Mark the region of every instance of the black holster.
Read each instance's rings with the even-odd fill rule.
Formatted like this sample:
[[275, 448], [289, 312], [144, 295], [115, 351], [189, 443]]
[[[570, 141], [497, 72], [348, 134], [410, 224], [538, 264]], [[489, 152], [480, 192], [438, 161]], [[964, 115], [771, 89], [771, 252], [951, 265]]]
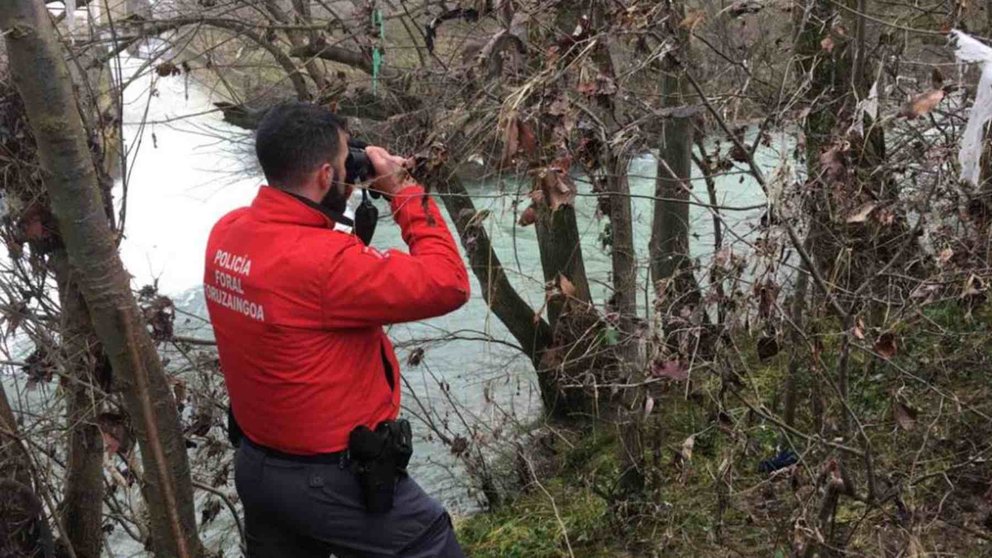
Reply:
[[409, 422], [403, 418], [395, 421], [386, 421], [378, 425], [374, 431], [364, 426], [357, 426], [349, 435], [348, 456], [354, 473], [360, 485], [366, 510], [370, 513], [387, 513], [392, 509], [396, 482], [407, 474], [406, 468], [412, 453], [412, 432]]

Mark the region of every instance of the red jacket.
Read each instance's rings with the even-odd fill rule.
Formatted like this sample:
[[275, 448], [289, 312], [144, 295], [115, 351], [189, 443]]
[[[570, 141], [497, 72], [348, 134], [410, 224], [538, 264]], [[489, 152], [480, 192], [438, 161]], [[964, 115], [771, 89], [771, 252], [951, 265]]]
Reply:
[[422, 187], [411, 185], [395, 196], [390, 205], [410, 252], [390, 251], [383, 253], [365, 245], [354, 235], [332, 230], [333, 220], [318, 208], [276, 188], [263, 186], [250, 207], [238, 209], [221, 218], [211, 232], [206, 250], [205, 294], [225, 379], [236, 419], [249, 440], [283, 452], [306, 455], [344, 450], [351, 430], [358, 425], [373, 427], [381, 421], [397, 417], [400, 401], [399, 363], [381, 325], [425, 319], [451, 312], [469, 300], [469, 277], [456, 245], [432, 199], [424, 210]]

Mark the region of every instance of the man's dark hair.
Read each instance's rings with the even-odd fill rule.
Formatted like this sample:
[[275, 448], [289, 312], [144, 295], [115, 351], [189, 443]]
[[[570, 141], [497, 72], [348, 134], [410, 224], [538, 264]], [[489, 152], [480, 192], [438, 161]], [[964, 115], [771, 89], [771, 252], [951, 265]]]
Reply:
[[255, 145], [256, 154], [269, 185], [289, 189], [297, 187], [311, 173], [321, 165], [329, 161], [340, 148], [339, 131], [347, 129], [345, 120], [323, 107], [309, 103], [290, 102], [273, 106], [262, 119], [256, 132]]

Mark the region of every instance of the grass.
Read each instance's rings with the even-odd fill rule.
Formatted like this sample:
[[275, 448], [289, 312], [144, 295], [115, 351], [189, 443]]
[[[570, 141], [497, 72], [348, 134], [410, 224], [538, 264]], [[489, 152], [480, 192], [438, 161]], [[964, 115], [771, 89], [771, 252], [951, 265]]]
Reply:
[[[869, 506], [864, 500], [867, 485], [864, 461], [795, 436], [788, 436], [729, 395], [720, 399], [721, 381], [717, 374], [698, 373], [687, 398], [684, 383], [653, 392], [657, 402], [644, 432], [650, 448], [645, 456], [647, 485], [644, 496], [634, 500], [610, 499], [609, 492], [619, 473], [617, 436], [608, 426], [590, 427], [580, 431], [562, 431], [540, 486], [532, 486], [510, 498], [499, 509], [460, 520], [457, 527], [467, 555], [483, 557], [564, 557], [592, 557], [609, 556], [790, 557], [798, 545], [822, 536], [844, 544], [849, 556], [962, 556], [992, 556], [990, 504], [981, 495], [992, 486], [992, 424], [984, 417], [992, 415], [992, 384], [989, 380], [992, 312], [985, 306], [968, 315], [957, 302], [931, 306], [897, 324], [885, 324], [885, 330], [896, 332], [899, 349], [889, 362], [861, 350], [850, 353], [850, 401], [871, 443], [880, 502]], [[734, 360], [728, 363], [742, 380], [737, 390], [753, 404], [780, 413], [780, 388], [787, 373], [788, 355], [781, 354], [761, 363], [754, 353], [754, 339], [742, 337]], [[818, 536], [813, 529], [824, 498], [817, 476], [834, 461], [852, 478], [861, 498], [840, 497], [832, 520]], [[771, 476], [758, 472], [757, 464], [784, 445], [792, 445], [804, 459], [794, 471]], [[840, 344], [836, 324], [823, 323], [819, 329], [824, 335], [821, 375], [834, 373]], [[807, 377], [797, 425], [798, 430], [815, 435]], [[896, 422], [892, 409], [897, 398], [913, 408], [916, 420], [909, 430]], [[829, 437], [840, 406], [827, 401], [825, 423]], [[683, 443], [691, 435], [694, 441], [691, 461], [677, 458]], [[855, 435], [844, 443], [863, 449], [863, 441]], [[718, 410], [731, 419], [718, 420]], [[874, 329], [864, 340], [870, 346]]]

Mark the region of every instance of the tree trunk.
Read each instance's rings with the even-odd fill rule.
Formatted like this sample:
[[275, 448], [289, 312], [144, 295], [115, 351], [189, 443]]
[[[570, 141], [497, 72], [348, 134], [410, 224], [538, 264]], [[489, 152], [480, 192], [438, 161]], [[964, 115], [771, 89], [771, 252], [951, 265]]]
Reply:
[[671, 278], [677, 273], [684, 272], [689, 260], [689, 191], [686, 187], [691, 177], [691, 151], [693, 130], [690, 118], [673, 117], [664, 124], [662, 138], [659, 147], [656, 196], [652, 226], [652, 237], [650, 242], [651, 274], [653, 283]]
[[[649, 242], [650, 272], [657, 296], [669, 302], [662, 310], [666, 313], [688, 304], [698, 304], [700, 297], [698, 284], [691, 269], [689, 238], [689, 217], [690, 181], [692, 177], [692, 149], [694, 142], [694, 125], [691, 116], [673, 116], [664, 121], [658, 144], [658, 162], [656, 176], [656, 199], [654, 203], [651, 238]], [[668, 33], [676, 38], [676, 50], [661, 61], [661, 99], [663, 106], [670, 108], [687, 105], [682, 68], [690, 64], [690, 38], [686, 27], [675, 24], [685, 17], [685, 2], [674, 2], [670, 8], [677, 19], [668, 22]]]
[[29, 486], [33, 485], [30, 469], [30, 461], [19, 441], [18, 434], [18, 425], [12, 408], [6, 395], [4, 387], [0, 382], [0, 461], [3, 465], [3, 476]]
[[538, 385], [545, 411], [548, 415], [557, 418], [567, 417], [571, 410], [563, 404], [553, 370], [547, 370], [543, 363], [543, 355], [552, 343], [551, 326], [526, 303], [512, 286], [492, 245], [483, 224], [476, 219], [478, 212], [472, 200], [461, 181], [450, 169], [442, 168], [434, 178], [437, 182], [437, 189], [445, 194], [441, 198], [447, 211], [452, 218], [469, 260], [472, 271], [479, 281], [483, 298], [496, 316], [503, 323], [531, 361], [537, 374]]
[[[585, 269], [576, 216], [574, 207], [567, 205], [560, 206], [557, 210], [552, 211], [546, 203], [540, 203], [536, 228], [543, 273], [546, 283], [557, 284], [558, 275], [566, 277], [575, 287], [573, 298], [584, 303], [592, 300]], [[553, 329], [557, 325], [566, 300], [562, 297], [556, 297], [548, 302], [548, 317]]]
[[85, 305], [81, 295], [69, 272], [68, 259], [64, 252], [53, 255], [53, 266], [60, 294], [64, 361], [66, 365], [66, 374], [71, 378], [66, 385], [66, 418], [69, 435], [67, 469], [61, 513], [69, 542], [78, 558], [99, 558], [103, 547], [102, 506], [104, 493], [103, 470], [103, 443], [96, 421], [99, 409], [99, 403], [93, 386], [97, 344]]
[[[627, 173], [627, 160], [625, 156], [612, 156], [607, 167], [609, 174], [606, 180], [608, 189], [612, 235], [611, 255], [614, 293], [611, 298], [611, 306], [619, 315], [620, 339], [616, 347], [618, 372], [618, 382], [633, 383], [641, 380], [640, 373], [642, 369], [638, 352], [639, 347], [636, 332], [637, 311], [636, 304], [637, 287], [636, 258], [633, 240], [631, 203]], [[645, 480], [643, 461], [642, 389], [627, 388], [622, 398], [624, 404], [618, 422], [620, 437], [622, 472], [619, 483], [620, 489], [627, 494], [643, 491]]]
[[31, 558], [49, 558], [53, 556], [54, 550], [51, 531], [45, 519], [43, 505], [32, 489], [34, 485], [30, 459], [20, 441], [16, 419], [2, 383], [0, 383], [0, 470], [2, 474], [0, 478], [0, 552], [10, 551], [12, 556]]
[[89, 309], [93, 326], [112, 364], [114, 377], [122, 392], [126, 410], [131, 415], [140, 445], [145, 477], [142, 489], [149, 508], [153, 552], [158, 556], [196, 558], [204, 552], [197, 536], [190, 471], [177, 411], [160, 360], [130, 290], [128, 273], [123, 268], [105, 212], [93, 163], [76, 106], [66, 66], [44, 3], [31, 0], [10, 0], [0, 3], [0, 25], [6, 42], [11, 74], [24, 102], [30, 125], [37, 141], [40, 164], [72, 267], [78, 274], [79, 287]]

